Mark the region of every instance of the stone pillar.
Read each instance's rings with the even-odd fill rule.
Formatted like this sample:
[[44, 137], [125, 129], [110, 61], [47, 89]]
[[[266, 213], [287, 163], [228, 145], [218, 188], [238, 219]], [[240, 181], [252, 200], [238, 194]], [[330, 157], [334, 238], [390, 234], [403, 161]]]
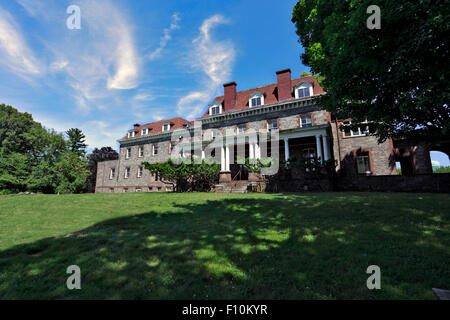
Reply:
[[323, 147], [324, 155], [324, 159], [325, 161], [329, 160], [329, 153], [327, 140], [327, 136], [322, 136]]
[[316, 135], [316, 142], [317, 154], [317, 158], [320, 158], [321, 163], [323, 160], [322, 150], [321, 141], [320, 135]]
[[205, 159], [205, 152], [203, 149], [201, 152], [201, 159]]
[[289, 151], [289, 144], [288, 140], [290, 139], [286, 138], [284, 139], [285, 153], [285, 161], [287, 162], [290, 156]]

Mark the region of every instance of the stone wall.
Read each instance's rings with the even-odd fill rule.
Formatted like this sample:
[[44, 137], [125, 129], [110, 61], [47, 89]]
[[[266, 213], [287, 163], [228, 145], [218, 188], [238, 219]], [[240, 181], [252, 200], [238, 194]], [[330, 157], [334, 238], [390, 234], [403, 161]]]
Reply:
[[429, 174], [410, 176], [395, 175], [375, 176], [358, 176], [351, 180], [338, 180], [337, 186], [339, 190], [346, 191], [367, 191], [390, 192], [433, 192], [450, 193], [450, 173], [444, 174]]
[[340, 159], [340, 168], [345, 175], [356, 176], [357, 174], [356, 159], [356, 155], [358, 151], [367, 152], [370, 154], [372, 175], [395, 175], [397, 174], [392, 144], [390, 140], [388, 140], [380, 144], [375, 136], [342, 137], [342, 132], [339, 130], [333, 129], [339, 137], [339, 142], [333, 143], [333, 149], [336, 151], [335, 158], [337, 154]]
[[[172, 184], [167, 184], [161, 181], [156, 181], [154, 176], [148, 170], [144, 169], [141, 177], [138, 177], [138, 168], [142, 166], [142, 162], [156, 163], [168, 161], [169, 153], [169, 141], [156, 142], [158, 143], [158, 154], [153, 156], [152, 152], [153, 144], [144, 144], [144, 155], [139, 158], [138, 150], [141, 145], [130, 146], [121, 148], [119, 154], [119, 160], [99, 162], [97, 169], [97, 178], [96, 193], [109, 192], [134, 192], [138, 190], [143, 192], [152, 191], [168, 191], [172, 190]], [[128, 178], [125, 177], [126, 167], [130, 167], [130, 174]], [[111, 168], [115, 168], [115, 177], [110, 179]], [[131, 147], [131, 153], [129, 158], [126, 158], [126, 150]]]

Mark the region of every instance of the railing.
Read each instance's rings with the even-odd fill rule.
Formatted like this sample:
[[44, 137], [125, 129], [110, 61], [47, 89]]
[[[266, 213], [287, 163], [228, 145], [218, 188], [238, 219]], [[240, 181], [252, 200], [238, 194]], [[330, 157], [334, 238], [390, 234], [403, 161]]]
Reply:
[[[233, 187], [233, 181], [241, 181], [240, 180], [242, 173], [240, 169], [234, 177], [232, 177], [230, 185], [230, 193], [232, 193]], [[237, 180], [237, 177], [239, 177], [239, 180]], [[236, 183], [237, 186], [237, 182]]]

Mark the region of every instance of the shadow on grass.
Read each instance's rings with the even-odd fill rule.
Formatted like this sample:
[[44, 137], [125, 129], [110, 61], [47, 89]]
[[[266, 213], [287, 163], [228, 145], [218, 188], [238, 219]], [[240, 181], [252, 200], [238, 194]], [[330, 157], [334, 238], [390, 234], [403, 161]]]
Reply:
[[[162, 214], [150, 212], [124, 218], [112, 219], [64, 237], [41, 240], [31, 244], [20, 245], [0, 252], [0, 299], [225, 299], [415, 299], [432, 298], [431, 287], [450, 288], [448, 207], [430, 211], [428, 205], [418, 203], [393, 211], [397, 204], [387, 196], [384, 203], [359, 196], [337, 196], [330, 198], [319, 195], [280, 195], [270, 199], [224, 199], [208, 201], [202, 204], [177, 205], [175, 211]], [[366, 288], [367, 267], [373, 264], [380, 265], [382, 273], [382, 290], [372, 291]], [[68, 290], [65, 285], [68, 275], [65, 269], [70, 265], [78, 265], [82, 271], [81, 290]]]

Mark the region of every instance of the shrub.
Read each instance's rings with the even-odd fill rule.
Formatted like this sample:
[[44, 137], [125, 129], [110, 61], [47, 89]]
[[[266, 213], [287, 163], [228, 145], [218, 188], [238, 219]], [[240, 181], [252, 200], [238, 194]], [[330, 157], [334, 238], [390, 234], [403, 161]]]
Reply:
[[182, 162], [178, 164], [174, 162], [170, 159], [166, 162], [162, 163], [157, 163], [151, 164], [147, 162], [142, 163], [152, 174], [158, 176], [162, 181], [174, 184], [174, 190], [178, 192], [197, 191], [210, 191], [214, 185], [218, 182], [220, 170], [220, 165], [207, 160], [203, 160], [199, 163], [195, 163], [192, 156], [189, 163]]

